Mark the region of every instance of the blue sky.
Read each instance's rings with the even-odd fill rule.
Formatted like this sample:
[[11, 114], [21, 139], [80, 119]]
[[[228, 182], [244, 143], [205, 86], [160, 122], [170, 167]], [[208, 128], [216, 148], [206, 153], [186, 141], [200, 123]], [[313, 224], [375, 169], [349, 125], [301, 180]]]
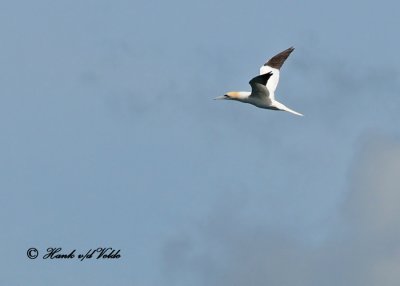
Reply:
[[[4, 270], [0, 282], [5, 285], [69, 285], [77, 282], [96, 285], [396, 285], [400, 263], [400, 207], [392, 202], [398, 202], [400, 152], [399, 73], [398, 4], [394, 1], [339, 1], [328, 3], [312, 0], [295, 3], [291, 1], [124, 1], [3, 1], [0, 5], [0, 70], [1, 190], [0, 211], [2, 252], [0, 268]], [[304, 118], [230, 102], [216, 102], [211, 99], [230, 90], [249, 90], [248, 82], [268, 58], [291, 46], [296, 48], [282, 69], [276, 96], [290, 107], [304, 114]], [[100, 245], [121, 249], [122, 258], [114, 261], [70, 261], [28, 260], [25, 250], [36, 246], [42, 254], [49, 246], [85, 251]]]

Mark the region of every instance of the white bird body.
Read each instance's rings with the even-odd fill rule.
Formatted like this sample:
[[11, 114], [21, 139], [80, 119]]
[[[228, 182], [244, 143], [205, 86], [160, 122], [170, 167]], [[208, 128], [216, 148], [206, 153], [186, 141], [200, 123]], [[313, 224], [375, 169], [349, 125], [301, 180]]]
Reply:
[[260, 68], [260, 75], [253, 78], [249, 83], [252, 88], [252, 92], [229, 92], [222, 96], [215, 98], [216, 99], [236, 100], [244, 103], [248, 103], [260, 108], [286, 111], [303, 117], [303, 115], [289, 108], [275, 99], [275, 91], [279, 81], [280, 69], [286, 59], [295, 48], [290, 48], [273, 57]]

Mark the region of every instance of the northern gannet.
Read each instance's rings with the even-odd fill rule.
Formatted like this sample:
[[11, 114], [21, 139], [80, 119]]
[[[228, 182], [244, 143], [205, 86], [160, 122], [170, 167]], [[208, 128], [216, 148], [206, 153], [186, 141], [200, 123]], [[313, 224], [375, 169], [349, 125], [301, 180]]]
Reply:
[[268, 109], [286, 111], [303, 117], [303, 115], [289, 108], [275, 99], [275, 91], [279, 81], [280, 69], [285, 61], [294, 49], [295, 48], [291, 47], [268, 60], [260, 69], [260, 74], [252, 79], [251, 79], [249, 83], [252, 89], [251, 92], [228, 92], [224, 95], [214, 99], [234, 100], [254, 105], [260, 108]]

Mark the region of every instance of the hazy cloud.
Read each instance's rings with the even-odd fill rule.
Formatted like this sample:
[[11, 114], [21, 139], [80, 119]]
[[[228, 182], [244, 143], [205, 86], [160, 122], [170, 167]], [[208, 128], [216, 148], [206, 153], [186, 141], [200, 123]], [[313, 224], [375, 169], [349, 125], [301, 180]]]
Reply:
[[252, 226], [241, 220], [240, 212], [247, 206], [239, 205], [235, 199], [230, 204], [228, 199], [217, 208], [208, 221], [195, 227], [190, 234], [186, 233], [179, 238], [169, 241], [164, 247], [164, 263], [172, 285], [260, 285], [396, 285], [400, 279], [400, 210], [399, 176], [400, 164], [400, 143], [384, 139], [369, 139], [363, 146], [355, 161], [351, 174], [348, 193], [339, 214], [338, 223], [332, 223], [330, 234], [319, 246], [300, 239], [289, 232], [280, 230], [278, 221], [275, 226], [264, 225]]

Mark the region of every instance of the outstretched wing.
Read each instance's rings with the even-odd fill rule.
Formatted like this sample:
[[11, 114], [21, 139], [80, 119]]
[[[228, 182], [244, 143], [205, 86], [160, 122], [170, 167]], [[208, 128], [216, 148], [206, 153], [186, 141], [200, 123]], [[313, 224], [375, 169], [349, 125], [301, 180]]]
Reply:
[[257, 97], [261, 99], [269, 98], [270, 97], [270, 93], [267, 87], [268, 82], [271, 77], [274, 73], [270, 72], [269, 73], [263, 74], [255, 77], [249, 81], [250, 86], [251, 84], [252, 90], [250, 98], [251, 97]]
[[265, 66], [268, 66], [279, 70], [281, 68], [285, 61], [289, 56], [294, 49], [295, 48], [291, 47], [287, 49], [278, 54], [273, 57], [267, 62], [263, 65]]
[[260, 74], [265, 74], [269, 72], [273, 72], [273, 76], [268, 80], [267, 87], [271, 95], [271, 98], [274, 99], [274, 93], [279, 82], [279, 76], [280, 72], [279, 71], [285, 61], [293, 51], [294, 49], [295, 48], [291, 47], [269, 59], [260, 69]]

